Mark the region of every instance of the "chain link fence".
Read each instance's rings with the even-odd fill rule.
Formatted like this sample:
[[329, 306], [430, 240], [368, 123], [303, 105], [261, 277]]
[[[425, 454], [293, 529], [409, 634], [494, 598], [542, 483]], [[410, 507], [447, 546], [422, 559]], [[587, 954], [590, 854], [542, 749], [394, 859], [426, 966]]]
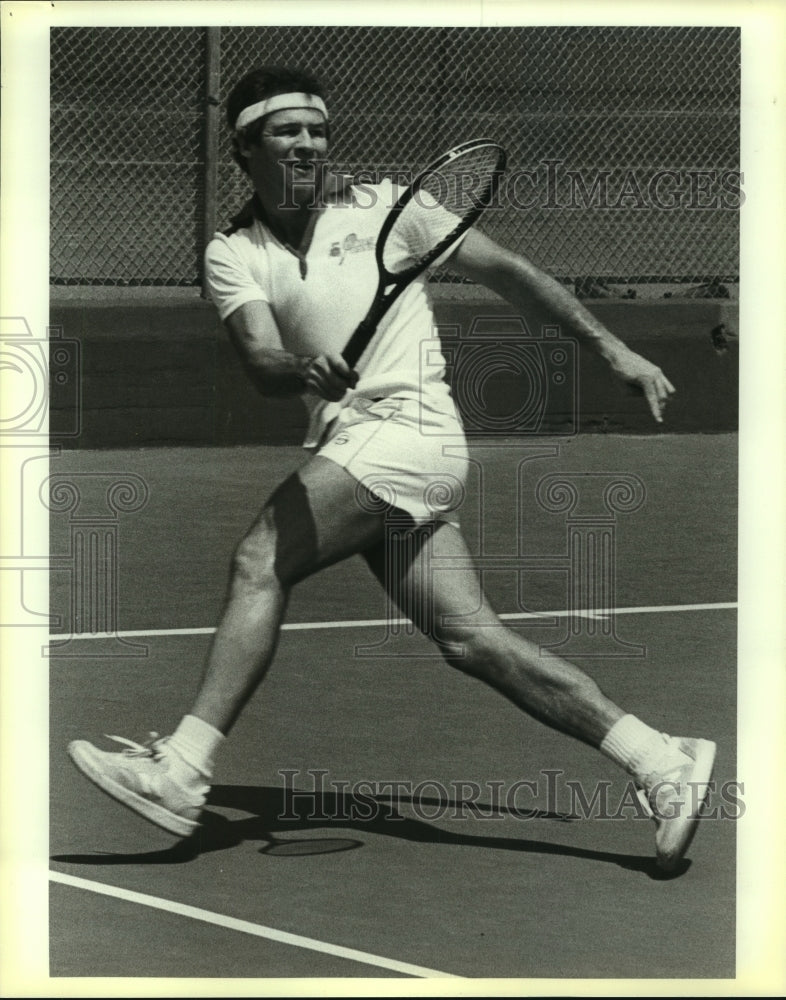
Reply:
[[739, 170], [740, 40], [737, 28], [665, 27], [544, 27], [532, 28], [234, 27], [230, 28], [55, 28], [51, 35], [51, 273], [53, 284], [108, 285], [198, 285], [204, 244], [213, 228], [223, 228], [248, 196], [248, 181], [231, 160], [223, 104], [232, 85], [248, 70], [268, 62], [304, 67], [325, 81], [329, 95], [333, 162], [345, 172], [412, 174], [435, 155], [466, 139], [489, 135], [506, 146], [510, 158], [499, 205], [486, 213], [481, 226], [495, 239], [521, 252], [585, 296], [688, 294], [713, 297], [737, 294], [739, 207], [743, 199]]

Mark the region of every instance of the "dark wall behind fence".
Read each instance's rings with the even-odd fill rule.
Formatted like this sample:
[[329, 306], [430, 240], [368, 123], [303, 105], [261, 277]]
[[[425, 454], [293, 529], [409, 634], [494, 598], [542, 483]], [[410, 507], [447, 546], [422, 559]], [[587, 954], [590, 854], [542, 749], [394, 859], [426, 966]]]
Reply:
[[68, 28], [51, 30], [51, 281], [61, 285], [199, 285], [204, 241], [215, 226], [223, 227], [247, 195], [244, 179], [231, 160], [222, 104], [231, 86], [247, 70], [267, 62], [299, 64], [324, 78], [329, 91], [335, 159], [343, 169], [411, 173], [434, 155], [467, 138], [488, 135], [508, 146], [509, 168], [500, 211], [487, 211], [484, 229], [585, 293], [624, 294], [629, 284], [640, 295], [662, 296], [664, 283], [710, 284], [703, 294], [733, 296], [738, 272], [740, 38], [736, 28], [677, 27], [439, 28], [322, 27], [212, 28]]
[[[469, 432], [481, 436], [545, 434], [570, 435], [577, 432], [657, 433], [734, 431], [737, 427], [739, 357], [737, 339], [717, 336], [719, 326], [735, 329], [736, 303], [705, 300], [611, 301], [589, 303], [594, 313], [634, 348], [662, 367], [677, 388], [662, 428], [651, 419], [646, 404], [617, 382], [599, 357], [575, 344], [556, 344], [544, 338], [543, 325], [551, 318], [532, 313], [523, 332], [520, 318], [502, 300], [437, 301], [435, 317], [454, 352], [458, 336], [469, 351], [449, 375]], [[67, 448], [82, 448], [174, 445], [301, 444], [306, 429], [305, 411], [299, 399], [262, 399], [242, 370], [211, 305], [194, 293], [176, 292], [168, 299], [147, 304], [77, 299], [52, 303], [52, 322], [64, 338], [70, 378], [53, 377], [50, 422], [52, 442]], [[477, 383], [477, 351], [482, 352], [487, 371], [501, 342], [503, 359], [498, 375]]]

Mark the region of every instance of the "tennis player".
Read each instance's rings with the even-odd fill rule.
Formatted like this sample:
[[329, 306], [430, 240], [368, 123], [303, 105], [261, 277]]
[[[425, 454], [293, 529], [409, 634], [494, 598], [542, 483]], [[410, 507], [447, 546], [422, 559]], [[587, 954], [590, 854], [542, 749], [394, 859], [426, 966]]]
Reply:
[[[234, 553], [227, 599], [195, 700], [170, 737], [108, 753], [80, 740], [68, 747], [75, 765], [105, 792], [170, 833], [186, 838], [197, 829], [221, 744], [269, 669], [291, 586], [317, 570], [359, 552], [402, 610], [439, 646], [448, 664], [486, 683], [541, 722], [592, 746], [633, 776], [656, 823], [656, 860], [662, 871], [675, 872], [690, 842], [714, 765], [715, 743], [702, 739], [670, 737], [614, 704], [583, 671], [556, 656], [541, 656], [537, 646], [502, 625], [480, 590], [477, 574], [467, 569], [430, 574], [423, 569], [436, 545], [440, 557], [470, 557], [455, 519], [468, 467], [461, 426], [439, 362], [421, 371], [420, 344], [433, 338], [434, 320], [425, 276], [411, 284], [384, 317], [376, 335], [353, 370], [340, 353], [376, 291], [375, 241], [395, 194], [389, 184], [358, 187], [328, 169], [329, 117], [322, 86], [309, 75], [287, 69], [263, 68], [243, 77], [229, 96], [227, 110], [236, 160], [250, 180], [254, 195], [226, 233], [215, 235], [204, 258], [212, 298], [250, 377], [263, 393], [284, 396], [302, 395], [310, 412], [306, 463], [274, 491]], [[524, 314], [537, 302], [607, 362], [614, 375], [640, 390], [658, 423], [674, 389], [660, 369], [627, 348], [554, 279], [473, 229], [449, 253], [451, 269], [497, 292]], [[411, 537], [390, 538], [390, 516], [411, 526]]]

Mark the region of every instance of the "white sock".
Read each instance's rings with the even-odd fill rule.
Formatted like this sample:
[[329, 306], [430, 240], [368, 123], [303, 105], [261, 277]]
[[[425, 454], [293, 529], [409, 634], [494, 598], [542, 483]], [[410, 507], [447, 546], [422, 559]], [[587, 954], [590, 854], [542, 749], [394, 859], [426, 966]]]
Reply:
[[620, 766], [639, 781], [643, 783], [647, 777], [657, 770], [666, 746], [664, 735], [648, 726], [636, 717], [629, 714], [624, 716], [615, 723], [601, 742], [600, 751]]
[[185, 784], [193, 784], [198, 776], [204, 781], [212, 778], [215, 754], [224, 739], [222, 732], [195, 716], [185, 715], [168, 741], [168, 746], [175, 751], [176, 756], [171, 759], [170, 772], [175, 779]]

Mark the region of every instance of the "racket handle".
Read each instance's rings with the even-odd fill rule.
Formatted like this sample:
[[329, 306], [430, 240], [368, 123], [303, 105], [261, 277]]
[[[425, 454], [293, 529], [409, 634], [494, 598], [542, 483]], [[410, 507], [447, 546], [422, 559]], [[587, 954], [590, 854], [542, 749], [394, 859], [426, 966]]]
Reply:
[[351, 336], [342, 353], [344, 359], [350, 368], [354, 368], [367, 346], [376, 331], [377, 323], [364, 319], [356, 328]]

